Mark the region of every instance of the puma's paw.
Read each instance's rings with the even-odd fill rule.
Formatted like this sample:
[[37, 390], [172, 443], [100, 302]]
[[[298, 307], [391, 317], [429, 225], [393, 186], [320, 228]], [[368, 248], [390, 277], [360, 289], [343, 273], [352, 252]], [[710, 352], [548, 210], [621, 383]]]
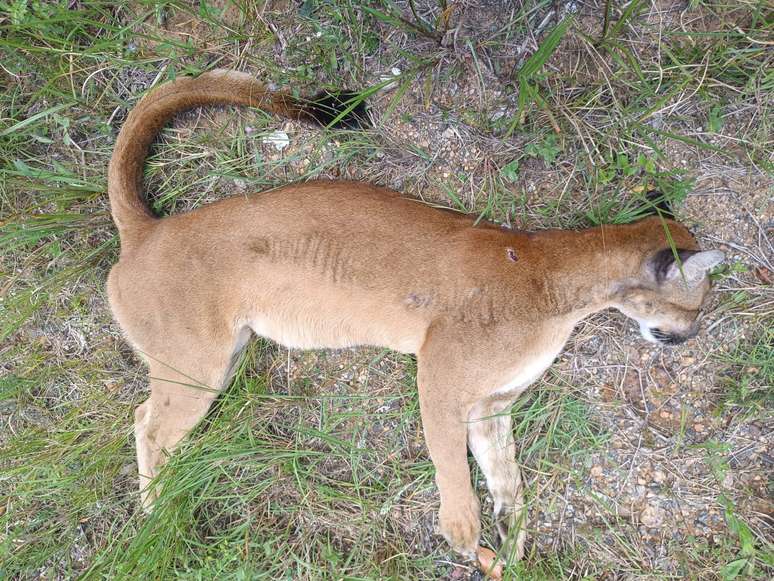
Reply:
[[478, 499], [473, 497], [466, 502], [453, 503], [449, 502], [443, 503], [439, 512], [440, 532], [455, 551], [461, 554], [468, 559], [475, 559], [478, 548], [480, 532], [480, 511]]
[[524, 547], [526, 539], [526, 510], [518, 510], [502, 508], [497, 507], [500, 509], [495, 511], [494, 518], [501, 542], [500, 554], [503, 555], [508, 562], [514, 562], [522, 559], [524, 555]]
[[154, 505], [159, 495], [159, 486], [153, 484], [151, 479], [143, 476], [140, 476], [140, 497], [142, 510], [146, 515], [150, 515], [153, 511]]

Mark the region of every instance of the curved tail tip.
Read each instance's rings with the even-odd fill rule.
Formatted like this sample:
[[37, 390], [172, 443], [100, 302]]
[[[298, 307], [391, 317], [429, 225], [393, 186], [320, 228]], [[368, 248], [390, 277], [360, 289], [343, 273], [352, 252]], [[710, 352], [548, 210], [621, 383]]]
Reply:
[[363, 128], [369, 126], [367, 105], [361, 93], [349, 91], [332, 92], [324, 91], [301, 103], [302, 112], [307, 119], [325, 127], [354, 129]]

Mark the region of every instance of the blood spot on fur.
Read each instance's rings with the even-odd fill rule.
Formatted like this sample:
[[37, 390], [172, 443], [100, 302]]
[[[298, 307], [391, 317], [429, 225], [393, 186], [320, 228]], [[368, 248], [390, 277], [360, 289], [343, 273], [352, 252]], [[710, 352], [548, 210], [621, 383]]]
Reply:
[[516, 252], [512, 247], [511, 249], [510, 247], [506, 249], [506, 253], [509, 260], [513, 262], [517, 262], [518, 261], [518, 257]]

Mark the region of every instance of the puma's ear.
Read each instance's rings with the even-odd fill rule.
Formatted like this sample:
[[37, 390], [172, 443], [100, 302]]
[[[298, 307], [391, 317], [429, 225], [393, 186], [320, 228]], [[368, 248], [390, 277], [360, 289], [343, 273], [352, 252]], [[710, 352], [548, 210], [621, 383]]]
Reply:
[[694, 253], [682, 260], [682, 274], [676, 260], [671, 264], [666, 274], [666, 280], [679, 280], [683, 275], [689, 286], [693, 286], [703, 279], [710, 270], [719, 264], [725, 259], [725, 255], [722, 251], [716, 250], [708, 250]]

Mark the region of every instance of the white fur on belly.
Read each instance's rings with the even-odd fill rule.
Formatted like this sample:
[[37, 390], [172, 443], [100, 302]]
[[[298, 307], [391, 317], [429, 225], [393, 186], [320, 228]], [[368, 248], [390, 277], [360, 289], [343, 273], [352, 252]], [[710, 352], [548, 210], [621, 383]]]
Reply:
[[306, 349], [344, 348], [365, 345], [384, 346], [403, 353], [415, 353], [420, 347], [420, 337], [405, 329], [393, 334], [389, 334], [375, 327], [353, 324], [343, 318], [337, 321], [322, 321], [311, 318], [302, 322], [293, 319], [283, 320], [266, 316], [253, 318], [248, 324], [257, 335], [268, 338], [289, 348]]

